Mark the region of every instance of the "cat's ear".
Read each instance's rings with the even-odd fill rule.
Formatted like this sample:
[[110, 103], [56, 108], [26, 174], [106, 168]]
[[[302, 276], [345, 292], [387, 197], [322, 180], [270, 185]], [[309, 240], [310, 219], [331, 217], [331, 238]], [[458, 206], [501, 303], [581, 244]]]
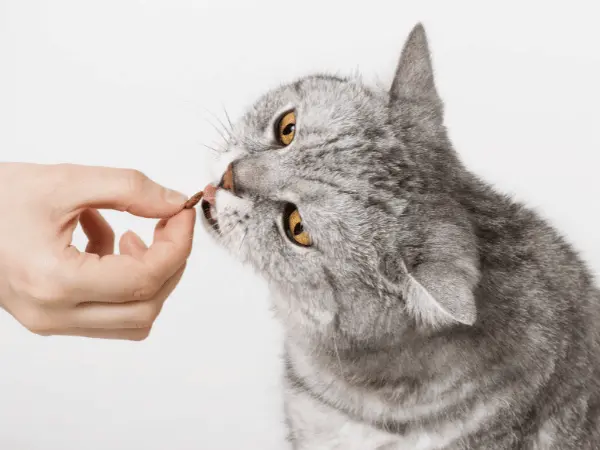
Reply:
[[379, 269], [380, 274], [392, 291], [396, 291], [401, 295], [406, 307], [407, 313], [418, 322], [435, 328], [450, 324], [458, 324], [473, 325], [477, 318], [476, 304], [473, 290], [479, 279], [480, 274], [478, 269], [467, 261], [463, 260], [457, 265], [442, 263], [424, 263], [409, 272], [402, 258], [384, 255], [380, 262]]
[[407, 39], [400, 57], [390, 91], [390, 96], [392, 99], [403, 98], [418, 100], [428, 100], [437, 103], [441, 103], [435, 86], [433, 70], [427, 37], [423, 25], [419, 23], [413, 29]]
[[407, 274], [404, 281], [403, 295], [408, 312], [419, 322], [435, 327], [453, 323], [458, 323], [466, 325], [473, 325], [477, 318], [476, 305], [471, 283], [461, 274], [445, 268], [424, 267], [415, 274]]

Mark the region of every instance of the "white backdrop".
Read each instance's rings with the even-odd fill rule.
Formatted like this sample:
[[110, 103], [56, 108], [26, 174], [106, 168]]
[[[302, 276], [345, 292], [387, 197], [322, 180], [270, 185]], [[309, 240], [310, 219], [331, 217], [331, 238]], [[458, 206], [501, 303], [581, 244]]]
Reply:
[[[211, 113], [224, 119], [223, 106], [234, 119], [265, 89], [313, 70], [348, 72], [360, 70], [368, 81], [389, 83], [406, 35], [417, 21], [423, 21], [429, 34], [439, 89], [447, 105], [447, 121], [454, 143], [468, 165], [497, 186], [529, 202], [568, 234], [598, 274], [600, 270], [600, 211], [598, 173], [600, 165], [600, 30], [592, 2], [556, 2], [562, 9], [545, 2], [470, 2], [349, 2], [163, 1], [139, 0], [67, 1], [0, 0], [0, 161], [67, 162], [138, 168], [159, 182], [191, 195], [206, 184], [208, 153], [201, 145], [218, 139]], [[185, 277], [164, 308], [149, 339], [140, 343], [37, 337], [26, 332], [8, 315], [0, 311], [0, 450], [134, 450], [243, 449], [278, 450], [284, 448], [279, 386], [280, 333], [269, 311], [264, 284], [218, 249], [198, 226], [194, 249]], [[131, 227], [149, 241], [154, 223], [115, 213], [107, 215], [119, 235]], [[77, 246], [85, 244], [77, 234]]]

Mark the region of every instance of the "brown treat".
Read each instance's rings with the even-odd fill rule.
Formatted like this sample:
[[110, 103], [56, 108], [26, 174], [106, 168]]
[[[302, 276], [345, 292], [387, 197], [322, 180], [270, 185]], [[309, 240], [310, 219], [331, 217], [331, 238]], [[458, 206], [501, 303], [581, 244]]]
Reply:
[[190, 209], [197, 205], [198, 203], [202, 198], [204, 194], [202, 190], [188, 199], [185, 203], [183, 207], [183, 209]]

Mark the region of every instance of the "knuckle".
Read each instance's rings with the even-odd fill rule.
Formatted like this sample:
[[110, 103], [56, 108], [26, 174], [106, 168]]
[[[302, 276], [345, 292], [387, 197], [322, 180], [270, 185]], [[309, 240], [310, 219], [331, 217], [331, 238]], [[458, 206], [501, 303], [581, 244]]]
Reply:
[[127, 188], [132, 196], [137, 196], [143, 191], [147, 181], [146, 175], [140, 171], [136, 169], [125, 169], [126, 171]]

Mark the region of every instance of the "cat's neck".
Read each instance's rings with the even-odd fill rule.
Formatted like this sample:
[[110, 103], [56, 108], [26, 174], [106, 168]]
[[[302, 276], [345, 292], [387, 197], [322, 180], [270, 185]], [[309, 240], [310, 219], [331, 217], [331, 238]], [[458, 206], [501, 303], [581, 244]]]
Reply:
[[[305, 366], [309, 366], [316, 372], [326, 374], [344, 383], [348, 383], [357, 387], [367, 387], [377, 380], [382, 383], [406, 383], [416, 386], [424, 380], [442, 379], [449, 375], [444, 371], [468, 353], [475, 357], [476, 351], [468, 329], [429, 332], [410, 328], [394, 337], [386, 336], [381, 339], [374, 338], [375, 333], [367, 340], [360, 340], [349, 336], [340, 330], [340, 321], [337, 315], [328, 323], [308, 323], [302, 314], [297, 321], [289, 315], [284, 318], [285, 342], [288, 355]], [[467, 366], [461, 366], [457, 370], [468, 370]]]
[[474, 384], [456, 384], [457, 379], [464, 378], [459, 365], [450, 366], [442, 373], [426, 368], [418, 361], [410, 362], [408, 357], [404, 358], [401, 350], [386, 352], [382, 350], [378, 352], [372, 351], [356, 352], [353, 359], [344, 351], [337, 352], [334, 342], [332, 348], [317, 347], [308, 341], [303, 342], [295, 337], [288, 336], [286, 343], [286, 364], [285, 371], [288, 381], [297, 387], [312, 394], [327, 404], [333, 405], [350, 416], [358, 419], [376, 422], [383, 417], [399, 422], [408, 422], [419, 418], [434, 415], [450, 405], [463, 400], [467, 396], [472, 394], [469, 390], [474, 388]]

